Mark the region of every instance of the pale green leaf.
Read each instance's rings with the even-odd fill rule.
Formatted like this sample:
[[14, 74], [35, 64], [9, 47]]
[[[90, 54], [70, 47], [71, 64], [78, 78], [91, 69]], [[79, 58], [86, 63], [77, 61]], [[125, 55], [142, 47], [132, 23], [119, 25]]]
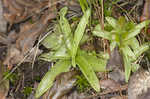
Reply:
[[121, 16], [120, 16], [117, 23], [118, 25], [117, 24], [116, 29], [120, 28], [118, 29], [122, 28], [120, 29], [124, 31], [126, 27], [125, 27], [127, 23], [128, 25], [128, 22], [126, 22], [125, 17]]
[[110, 51], [114, 51], [113, 50], [117, 45], [118, 44], [114, 41], [115, 42], [111, 42], [110, 45]]
[[72, 45], [71, 47], [72, 40], [71, 42], [72, 38], [73, 39], [70, 25], [68, 21], [65, 17], [66, 14], [68, 9], [66, 8], [68, 7], [65, 7], [61, 9], [60, 12], [60, 18], [59, 22], [61, 30], [62, 31], [65, 43], [68, 49], [71, 50]]
[[35, 94], [36, 98], [38, 98], [43, 94], [51, 87], [52, 87], [53, 83], [53, 81], [54, 81], [56, 76], [63, 72], [65, 72], [69, 71], [69, 69], [71, 65], [70, 61], [66, 60], [63, 60], [58, 62], [54, 65], [55, 66], [51, 68], [42, 79], [39, 85], [38, 86], [38, 87]]
[[144, 21], [135, 26], [134, 28], [129, 31], [127, 37], [124, 39], [127, 40], [131, 38], [136, 36], [136, 35], [140, 33], [141, 29], [142, 29], [150, 23], [150, 20], [145, 20], [147, 21]]
[[63, 17], [67, 14], [68, 9], [69, 8], [65, 7], [60, 10], [59, 15]]
[[135, 54], [131, 49], [129, 46], [125, 46], [123, 47], [124, 53], [125, 54], [126, 54], [130, 60], [135, 60], [136, 58]]
[[94, 36], [96, 36], [101, 37], [105, 39], [112, 40], [112, 37], [111, 32], [109, 32], [102, 30], [100, 24], [97, 24], [99, 25], [95, 25], [97, 26], [95, 27], [93, 32], [92, 32]]
[[77, 52], [78, 46], [83, 36], [86, 26], [88, 23], [91, 12], [90, 8], [89, 10], [88, 8], [87, 10], [84, 14], [79, 23], [75, 31], [74, 35], [74, 39], [72, 45], [72, 55], [73, 65], [75, 65], [75, 57]]
[[150, 45], [147, 43], [146, 43], [142, 45], [136, 49], [134, 53], [135, 53], [136, 58], [138, 58], [143, 52], [147, 51], [150, 47], [149, 48]]
[[78, 0], [80, 4], [82, 10], [85, 14], [86, 8], [88, 8], [88, 5], [87, 0]]
[[125, 69], [125, 78], [126, 82], [128, 82], [131, 72], [131, 63], [128, 56], [127, 55], [125, 49], [123, 49], [123, 57]]
[[136, 72], [140, 67], [140, 65], [135, 63], [132, 63], [131, 67], [132, 66], [131, 68], [132, 72]]
[[116, 24], [118, 24], [117, 20], [111, 17], [106, 17], [106, 21], [115, 29], [119, 28], [118, 27], [118, 25]]
[[108, 60], [109, 58], [109, 54], [105, 52], [100, 52], [95, 54], [97, 55], [97, 56], [105, 60]]
[[94, 55], [91, 53], [91, 54], [84, 51], [80, 51], [82, 50], [78, 51], [78, 53], [79, 55], [84, 57], [88, 62], [93, 69], [93, 70], [98, 72], [102, 71], [106, 71], [105, 66], [106, 68], [106, 65], [107, 59], [102, 58], [98, 58]]
[[99, 72], [106, 71], [105, 66], [106, 68], [107, 59], [100, 57], [98, 58], [95, 54], [89, 53], [88, 53], [84, 51], [79, 50], [78, 53], [78, 55], [83, 56], [87, 61], [88, 59], [88, 62], [93, 69], [94, 71]]
[[63, 42], [63, 35], [61, 33], [58, 25], [56, 25], [54, 31], [54, 33], [48, 35], [41, 43], [47, 48], [53, 50], [55, 50], [59, 48]]
[[93, 88], [98, 92], [100, 91], [100, 86], [99, 81], [94, 71], [88, 62], [88, 60], [87, 60], [83, 57], [79, 55], [80, 56], [77, 55], [76, 59], [76, 63], [77, 63], [80, 69], [85, 77]]
[[45, 53], [40, 56], [40, 59], [47, 61], [52, 61], [58, 59], [68, 59], [72, 57], [68, 54], [66, 47], [64, 46], [66, 45], [62, 45], [61, 47], [54, 51], [50, 51], [49, 53]]
[[140, 45], [139, 46], [139, 41], [134, 37], [126, 41], [123, 41], [124, 45], [128, 45], [132, 47], [131, 48], [134, 50], [137, 49]]
[[86, 42], [90, 39], [91, 39], [93, 38], [89, 35], [83, 35], [83, 37], [80, 42], [80, 45], [84, 44]]

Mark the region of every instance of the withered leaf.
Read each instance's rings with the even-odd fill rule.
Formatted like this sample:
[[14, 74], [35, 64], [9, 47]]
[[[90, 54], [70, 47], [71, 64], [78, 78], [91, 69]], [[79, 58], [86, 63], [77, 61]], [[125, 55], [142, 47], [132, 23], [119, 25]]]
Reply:
[[100, 81], [101, 88], [108, 89], [112, 89], [110, 90], [116, 89], [120, 87], [120, 84], [116, 82], [115, 81], [110, 79], [105, 79], [107, 80], [100, 80]]
[[150, 88], [148, 88], [147, 92], [143, 93], [137, 97], [139, 98], [137, 99], [150, 99]]
[[[23, 60], [24, 56], [27, 55], [28, 52], [32, 49], [35, 42], [37, 38], [40, 34], [44, 33], [48, 25], [48, 21], [56, 16], [54, 15], [56, 14], [51, 13], [50, 9], [49, 11], [48, 9], [44, 14], [39, 20], [34, 23], [27, 22], [23, 24], [22, 25], [20, 29], [21, 29], [19, 33], [17, 33], [13, 32], [9, 34], [7, 40], [11, 43], [9, 44], [8, 45], [8, 49], [6, 58], [4, 62], [4, 64], [9, 65], [10, 65], [16, 64]], [[37, 51], [34, 50], [32, 54], [30, 55], [35, 55], [33, 54]], [[38, 52], [40, 52], [39, 49]], [[28, 61], [30, 60], [25, 60]], [[12, 43], [13, 41], [13, 45]]]
[[115, 47], [113, 51], [112, 50], [111, 55], [107, 63], [106, 68], [108, 70], [115, 70], [117, 68], [121, 70], [124, 70], [123, 63], [123, 59], [119, 51], [119, 48], [117, 47]]
[[9, 23], [14, 24], [12, 23], [17, 23], [23, 21], [28, 18], [32, 16], [32, 15], [40, 12], [42, 8], [46, 7], [48, 5], [48, 1], [38, 1], [40, 2], [33, 0], [1, 0], [3, 1], [4, 9], [3, 14], [5, 18]]
[[[140, 21], [149, 20], [150, 18], [150, 0], [145, 0], [144, 8], [142, 14], [140, 18]], [[147, 37], [149, 40], [150, 32], [150, 28], [148, 28], [147, 31], [148, 37]]]
[[112, 53], [111, 51], [111, 55], [110, 58], [107, 63], [106, 68], [107, 70], [111, 70], [113, 71], [109, 73], [108, 76], [110, 78], [116, 81], [116, 82], [123, 83], [125, 80], [124, 69], [123, 62], [123, 58], [119, 51], [118, 47], [115, 47], [113, 51]]
[[3, 16], [3, 8], [2, 1], [0, 0], [0, 32], [1, 32], [5, 33], [7, 28], [7, 23]]
[[142, 14], [141, 18], [140, 16], [140, 21], [142, 21], [150, 19], [150, 0], [145, 0], [144, 8]]
[[80, 94], [76, 92], [78, 91], [74, 91], [68, 95], [63, 96], [61, 99], [88, 99], [90, 98], [85, 98], [87, 97], [83, 94]]
[[125, 96], [115, 96], [110, 99], [129, 99]]
[[146, 94], [149, 92], [150, 92], [150, 73], [149, 71], [142, 68], [139, 68], [138, 71], [135, 72], [130, 78], [128, 85], [128, 99], [149, 99], [147, 98], [139, 98], [139, 96], [142, 97], [150, 97]]

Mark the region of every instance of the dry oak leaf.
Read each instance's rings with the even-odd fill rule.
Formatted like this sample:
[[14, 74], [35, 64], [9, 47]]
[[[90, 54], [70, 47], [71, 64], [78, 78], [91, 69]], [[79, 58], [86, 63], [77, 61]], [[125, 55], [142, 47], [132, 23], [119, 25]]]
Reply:
[[9, 23], [14, 24], [12, 23], [17, 23], [23, 21], [28, 18], [32, 16], [33, 14], [40, 13], [41, 9], [42, 9], [48, 5], [48, 1], [44, 0], [45, 1], [30, 0], [2, 0], [3, 2], [3, 14], [5, 18]]
[[[27, 54], [33, 47], [36, 40], [39, 35], [45, 32], [48, 25], [48, 21], [56, 17], [55, 16], [50, 10], [47, 10], [41, 18], [41, 19], [34, 23], [33, 24], [29, 22], [24, 23], [21, 27], [20, 29], [21, 29], [19, 33], [17, 33], [13, 32], [13, 34], [9, 34], [8, 37], [10, 38], [6, 38], [10, 41], [10, 44], [8, 44], [8, 49], [6, 59], [4, 60], [4, 64], [9, 65], [17, 64], [18, 63], [23, 60], [23, 59]], [[33, 55], [34, 57], [34, 53], [37, 51], [34, 50], [32, 54], [31, 53], [31, 57]], [[12, 41], [14, 41], [16, 42], [12, 44]], [[40, 52], [40, 50], [39, 50], [36, 52]], [[24, 61], [28, 61], [30, 60], [26, 60]]]

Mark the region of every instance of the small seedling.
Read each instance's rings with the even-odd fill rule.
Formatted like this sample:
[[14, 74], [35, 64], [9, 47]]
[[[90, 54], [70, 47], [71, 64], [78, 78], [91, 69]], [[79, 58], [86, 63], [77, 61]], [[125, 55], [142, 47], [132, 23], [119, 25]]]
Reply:
[[132, 67], [139, 66], [135, 62], [142, 53], [149, 49], [149, 44], [147, 43], [142, 44], [141, 46], [136, 38], [136, 35], [138, 35], [142, 29], [150, 23], [150, 20], [145, 21], [139, 24], [136, 24], [132, 22], [128, 22], [124, 19], [126, 18], [121, 17], [117, 20], [111, 17], [106, 17], [106, 21], [107, 21], [105, 24], [104, 30], [102, 30], [100, 25], [98, 24], [93, 31], [93, 35], [100, 37], [101, 37], [110, 41], [110, 45], [111, 51], [117, 46], [119, 47], [119, 50], [123, 57], [125, 72], [125, 76], [126, 82], [128, 81]]
[[86, 9], [86, 10], [73, 34], [72, 31], [72, 30], [70, 25], [68, 21], [65, 16], [67, 12], [67, 8], [66, 7], [61, 9], [59, 14], [60, 14], [59, 24], [57, 25], [57, 29], [56, 29], [58, 32], [54, 34], [50, 35], [44, 40], [43, 45], [48, 48], [49, 48], [53, 49], [48, 53], [42, 55], [42, 59], [49, 61], [55, 61], [56, 63], [46, 74], [41, 81], [36, 91], [36, 95], [34, 95], [38, 98], [50, 88], [52, 87], [54, 81], [56, 76], [63, 72], [68, 72], [71, 67], [76, 68], [77, 68], [77, 65], [81, 71], [93, 89], [95, 89], [98, 93], [100, 90], [100, 86], [99, 81], [95, 73], [95, 71], [105, 71], [106, 61], [105, 59], [100, 59], [93, 55], [90, 55], [90, 54], [86, 52], [81, 50], [79, 46], [82, 39], [83, 38], [85, 29], [88, 23], [91, 12], [90, 8]]

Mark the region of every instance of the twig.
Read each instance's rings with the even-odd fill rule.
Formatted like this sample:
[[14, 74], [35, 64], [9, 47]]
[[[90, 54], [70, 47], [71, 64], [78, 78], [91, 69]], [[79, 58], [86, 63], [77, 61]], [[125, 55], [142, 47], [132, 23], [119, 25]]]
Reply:
[[101, 93], [96, 94], [89, 96], [83, 99], [88, 99], [98, 96], [102, 96], [107, 94], [112, 93], [119, 91], [127, 90], [128, 86], [127, 84], [125, 85], [124, 85], [119, 88], [118, 88], [111, 90], [107, 90]]

